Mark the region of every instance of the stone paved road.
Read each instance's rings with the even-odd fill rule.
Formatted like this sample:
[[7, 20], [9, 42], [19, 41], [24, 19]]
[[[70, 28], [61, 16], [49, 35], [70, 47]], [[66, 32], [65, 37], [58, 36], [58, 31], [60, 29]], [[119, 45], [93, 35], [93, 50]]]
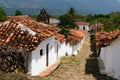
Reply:
[[[101, 75], [99, 72], [97, 59], [95, 57], [91, 57], [89, 56], [93, 54], [92, 53], [90, 45], [91, 45], [90, 42], [90, 37], [88, 33], [87, 33], [82, 47], [81, 50], [80, 50], [78, 55], [74, 56], [70, 56], [64, 57], [61, 59], [62, 63], [52, 74], [46, 77], [39, 78], [35, 78], [35, 79], [36, 80], [115, 80], [113, 79], [112, 78], [105, 75]], [[34, 80], [34, 78], [32, 79], [33, 80]]]

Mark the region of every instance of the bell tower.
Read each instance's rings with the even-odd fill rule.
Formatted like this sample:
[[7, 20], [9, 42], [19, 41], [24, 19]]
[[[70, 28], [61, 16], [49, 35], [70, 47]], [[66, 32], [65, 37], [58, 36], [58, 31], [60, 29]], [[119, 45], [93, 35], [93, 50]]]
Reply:
[[41, 9], [40, 13], [37, 18], [37, 21], [40, 22], [46, 23], [49, 24], [49, 16], [45, 9], [43, 9], [45, 8]]

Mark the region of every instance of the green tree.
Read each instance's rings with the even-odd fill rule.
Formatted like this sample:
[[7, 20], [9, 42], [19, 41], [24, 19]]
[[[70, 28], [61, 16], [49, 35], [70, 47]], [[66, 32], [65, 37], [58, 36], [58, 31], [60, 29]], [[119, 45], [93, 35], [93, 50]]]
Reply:
[[68, 13], [72, 15], [73, 17], [76, 12], [74, 8], [72, 7], [70, 8]]
[[4, 8], [0, 8], [0, 22], [3, 22], [7, 20], [7, 15], [3, 9]]
[[[64, 26], [64, 29], [65, 28], [70, 29], [71, 28], [75, 28], [79, 27], [75, 24], [74, 17], [73, 19], [72, 15], [68, 14], [65, 14], [59, 17], [60, 23], [59, 25], [62, 26]], [[67, 27], [65, 27], [65, 26], [67, 25]]]
[[17, 10], [16, 9], [15, 16], [23, 15], [23, 13], [21, 11]]
[[74, 21], [84, 21], [83, 18], [85, 18], [81, 15], [77, 13], [76, 12], [75, 8], [71, 7], [70, 8], [68, 11], [68, 15], [69, 14], [73, 17]]
[[68, 34], [69, 30], [69, 29], [74, 28], [78, 28], [78, 27], [75, 23], [75, 21], [72, 15], [68, 13], [66, 14], [65, 14], [59, 17], [60, 22], [59, 27], [62, 29], [60, 33], [66, 36]]
[[89, 22], [93, 20], [94, 20], [95, 17], [92, 15], [90, 14], [85, 16], [85, 21]]

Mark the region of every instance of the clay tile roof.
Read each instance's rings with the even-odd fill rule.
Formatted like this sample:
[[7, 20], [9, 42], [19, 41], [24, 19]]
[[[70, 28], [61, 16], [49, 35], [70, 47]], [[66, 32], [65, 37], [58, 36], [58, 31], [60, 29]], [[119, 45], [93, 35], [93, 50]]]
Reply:
[[10, 21], [5, 22], [0, 28], [0, 46], [11, 45], [15, 46], [20, 49], [21, 49], [25, 48], [27, 51], [31, 51], [35, 49], [38, 45], [40, 42], [49, 37], [59, 32], [59, 29], [58, 28], [47, 25], [40, 23], [37, 22], [32, 19], [28, 16], [12, 16], [8, 17], [8, 19]]
[[44, 38], [42, 39], [45, 39], [53, 35], [54, 34], [55, 34], [61, 30], [59, 29], [56, 27], [55, 27], [48, 25], [45, 24], [40, 22], [37, 22], [29, 17], [30, 16], [24, 15], [26, 16], [10, 16], [9, 15], [8, 20], [11, 20], [19, 24], [22, 24], [29, 28], [33, 31], [39, 34], [37, 35]]
[[0, 22], [0, 27], [3, 23], [4, 22]]
[[63, 42], [66, 41], [66, 37], [64, 35], [60, 34], [56, 34], [55, 39], [61, 41], [59, 42]]
[[84, 37], [85, 33], [83, 31], [79, 30], [71, 29], [68, 34], [67, 39], [67, 43], [68, 41], [71, 45], [75, 45]]
[[96, 46], [99, 47], [104, 47], [109, 46], [112, 42], [113, 40], [114, 42], [114, 38], [115, 40], [118, 36], [119, 34], [120, 36], [120, 30], [113, 30], [115, 31], [105, 32], [104, 31], [98, 32], [96, 34]]
[[74, 22], [78, 25], [89, 25], [89, 23], [87, 22]]

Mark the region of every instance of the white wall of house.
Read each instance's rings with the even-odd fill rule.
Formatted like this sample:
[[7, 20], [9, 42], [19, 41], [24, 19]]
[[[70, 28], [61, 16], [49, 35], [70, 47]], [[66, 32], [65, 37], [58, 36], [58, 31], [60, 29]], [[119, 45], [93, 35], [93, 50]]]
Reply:
[[78, 52], [77, 53], [77, 48], [78, 42], [77, 44], [72, 46], [72, 54], [76, 55]]
[[62, 58], [61, 57], [66, 55], [66, 53], [69, 55], [75, 54], [74, 55], [78, 54], [78, 50], [80, 50], [84, 40], [84, 37], [83, 39], [79, 41], [76, 45], [70, 45], [70, 43], [64, 43], [66, 42], [61, 43], [60, 41], [56, 40], [56, 54], [57, 52], [57, 45], [58, 47], [58, 58]]
[[77, 44], [72, 46], [72, 53], [76, 55], [77, 53], [78, 55], [78, 50], [80, 50], [83, 44], [83, 42], [85, 38], [84, 36], [83, 40], [82, 38]]
[[[56, 61], [56, 56], [57, 54], [55, 52], [55, 45], [54, 47], [55, 43], [55, 37], [53, 36], [51, 37], [50, 37], [40, 43], [38, 47], [33, 51], [32, 52], [32, 56], [31, 61], [32, 59], [31, 63], [31, 67], [30, 65], [31, 69], [30, 74], [33, 76], [35, 76], [42, 72], [43, 71], [48, 67], [55, 63]], [[49, 65], [47, 67], [46, 64], [46, 45], [49, 44], [49, 53], [48, 58], [49, 56], [48, 61]], [[40, 56], [40, 50], [43, 49], [43, 54], [44, 55]]]
[[57, 44], [58, 46], [58, 56], [59, 58], [66, 55], [66, 53], [69, 55], [75, 54], [74, 55], [78, 54], [78, 50], [82, 49], [81, 48], [85, 37], [79, 41], [76, 45], [70, 45], [70, 43], [66, 43], [66, 42], [61, 43], [60, 41], [56, 40], [56, 46], [55, 44], [56, 48], [56, 54], [57, 52]]
[[78, 42], [78, 46], [77, 50], [80, 50], [82, 46], [86, 36], [84, 36], [83, 39], [82, 39]]
[[66, 55], [67, 52], [68, 55], [77, 54], [77, 45], [70, 45], [70, 43], [64, 43], [66, 42], [62, 43], [58, 42], [59, 44], [59, 51], [58, 49], [59, 53], [58, 51], [59, 55], [59, 58]]
[[80, 30], [85, 30], [83, 29], [88, 30], [89, 30], [89, 26], [87, 25], [78, 25]]
[[72, 45], [71, 47], [70, 43], [66, 43], [66, 45], [65, 50], [66, 48], [65, 53], [67, 53], [68, 55], [72, 55]]
[[120, 61], [119, 63], [120, 59], [120, 38], [116, 40], [110, 45], [111, 46], [101, 48], [100, 59], [102, 59], [104, 63], [105, 70], [104, 70], [106, 74], [113, 77], [117, 79], [120, 79]]
[[[57, 40], [56, 41], [56, 46], [55, 44], [56, 48], [56, 52], [58, 55], [57, 59], [58, 57], [58, 59], [62, 57], [63, 56], [65, 56], [66, 48], [66, 43], [65, 42], [61, 42]], [[58, 46], [58, 50], [57, 48]]]
[[58, 19], [50, 18], [50, 24], [54, 26], [57, 26], [60, 22]]

